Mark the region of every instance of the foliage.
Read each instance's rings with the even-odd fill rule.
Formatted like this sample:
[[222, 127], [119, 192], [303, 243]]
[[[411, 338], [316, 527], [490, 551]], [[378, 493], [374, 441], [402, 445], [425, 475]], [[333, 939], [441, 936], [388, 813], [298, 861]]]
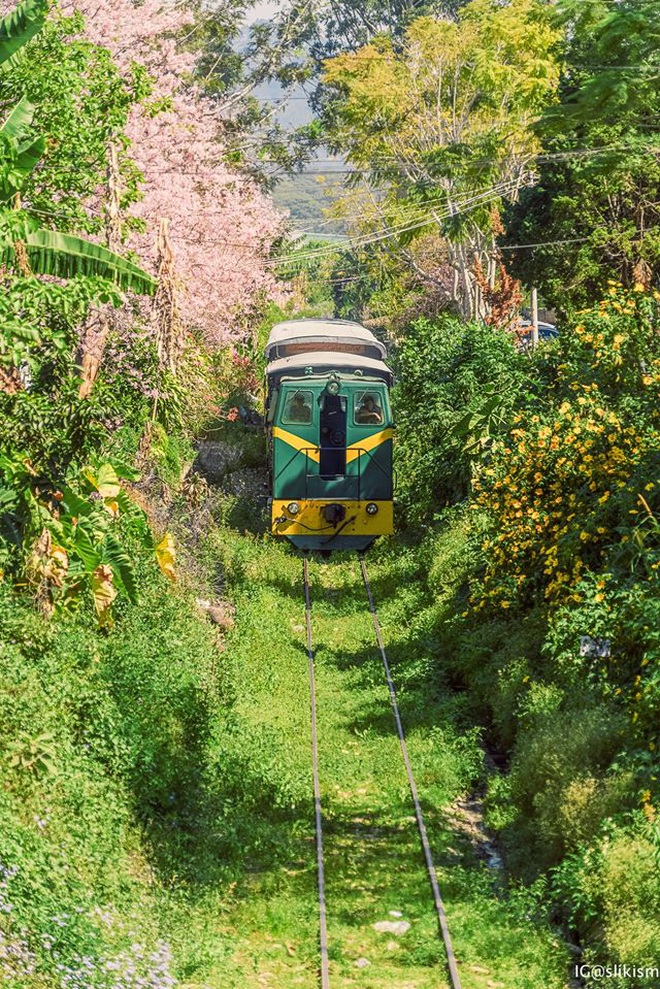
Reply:
[[575, 588], [587, 570], [604, 575], [614, 570], [629, 577], [657, 582], [656, 487], [660, 426], [656, 396], [660, 372], [655, 301], [640, 292], [622, 292], [614, 286], [605, 303], [576, 317], [581, 321], [561, 335], [559, 345], [548, 353], [544, 370], [548, 386], [538, 407], [519, 414], [508, 436], [500, 441], [481, 477], [476, 505], [485, 508], [493, 524], [486, 545], [486, 569], [478, 606], [512, 607], [528, 604], [540, 595], [548, 601], [582, 600]]
[[539, 182], [523, 192], [506, 219], [508, 245], [540, 244], [537, 248], [514, 251], [510, 255], [516, 275], [539, 287], [548, 301], [564, 310], [586, 306], [607, 290], [607, 279], [614, 276], [631, 288], [637, 280], [649, 285], [656, 282], [660, 253], [657, 226], [660, 177], [657, 152], [658, 134], [657, 39], [660, 28], [660, 12], [653, 0], [624, 1], [613, 5], [599, 0], [588, 3], [565, 0], [557, 8], [563, 31], [560, 101], [545, 113], [535, 131], [545, 150], [538, 164]]
[[328, 124], [330, 146], [345, 155], [354, 172], [356, 186], [361, 176], [369, 179], [358, 196], [344, 198], [347, 212], [360, 217], [351, 227], [379, 235], [389, 250], [394, 242], [402, 261], [434, 284], [432, 272], [424, 269], [406, 246], [422, 233], [440, 232], [447, 243], [448, 263], [453, 274], [446, 292], [466, 316], [481, 315], [473, 269], [475, 255], [489, 272], [494, 263], [493, 244], [498, 227], [497, 206], [515, 195], [525, 180], [538, 145], [530, 128], [554, 94], [558, 70], [548, 55], [556, 33], [547, 21], [547, 8], [533, 0], [516, 0], [503, 6], [474, 0], [460, 9], [457, 19], [424, 17], [414, 20], [405, 32], [400, 52], [389, 39], [380, 39], [350, 55], [340, 55], [326, 63], [324, 82], [336, 95]]
[[[33, 129], [36, 108], [24, 94], [19, 103], [15, 104], [1, 129], [4, 158], [0, 175], [0, 258], [5, 264], [18, 269], [23, 274], [30, 270], [39, 274], [66, 277], [79, 274], [106, 277], [124, 287], [147, 293], [155, 291], [155, 281], [133, 263], [100, 246], [65, 233], [40, 228], [32, 211], [16, 209], [16, 197], [25, 191], [26, 181], [37, 168], [46, 148], [44, 137], [35, 136]], [[0, 39], [0, 61], [26, 62], [18, 57], [19, 49], [38, 34], [42, 27], [45, 10], [44, 6], [30, 3], [6, 18], [5, 40]], [[20, 72], [18, 81], [10, 71], [10, 79], [4, 79], [4, 86], [21, 85]], [[1, 59], [3, 44], [7, 58]], [[31, 94], [34, 88], [27, 86]]]
[[[133, 262], [80, 237], [43, 226], [40, 221], [55, 215], [50, 208], [56, 200], [63, 207], [62, 174], [82, 175], [89, 163], [79, 146], [87, 141], [91, 155], [105, 147], [109, 127], [124, 119], [131, 99], [111, 86], [112, 68], [102, 56], [100, 70], [90, 45], [67, 48], [50, 23], [44, 28], [44, 5], [27, 4], [8, 16], [6, 23], [19, 32], [0, 41], [11, 49], [11, 58], [4, 61], [0, 75], [0, 100], [13, 104], [1, 129], [3, 154], [0, 166], [0, 249], [5, 266], [0, 314], [0, 407], [3, 413], [2, 450], [8, 455], [19, 453], [28, 458], [36, 475], [65, 467], [78, 456], [82, 460], [107, 432], [108, 405], [97, 400], [86, 407], [78, 398], [78, 330], [95, 303], [118, 307], [123, 301], [119, 287], [150, 293], [156, 282]], [[64, 142], [73, 156], [64, 165], [53, 148]], [[30, 59], [20, 48], [27, 40], [33, 53], [39, 52], [46, 62]], [[74, 178], [68, 185], [73, 202], [82, 188]], [[20, 13], [27, 11], [34, 15], [24, 32]], [[71, 31], [78, 22], [66, 20], [58, 26], [60, 31]], [[59, 71], [41, 74], [44, 65], [52, 67], [55, 58]], [[41, 126], [49, 126], [48, 139], [36, 135]], [[87, 175], [93, 185], [98, 183], [98, 168]], [[80, 99], [87, 92], [87, 113], [81, 112]], [[28, 93], [16, 104], [16, 91]], [[103, 132], [99, 133], [99, 114], [104, 117]], [[60, 113], [54, 110], [57, 96]], [[48, 281], [34, 276], [49, 275]]]
[[[111, 626], [114, 600], [123, 594], [135, 605], [138, 600], [138, 586], [131, 554], [137, 546], [154, 550], [158, 565], [168, 577], [174, 578], [175, 551], [169, 534], [155, 547], [145, 513], [132, 502], [112, 464], [103, 462], [96, 468], [89, 466], [78, 472], [70, 471], [65, 480], [57, 487], [37, 473], [26, 458], [1, 456], [0, 463], [1, 490], [0, 565], [16, 570], [23, 564], [24, 575], [46, 613], [64, 614], [78, 607], [83, 596], [91, 597], [101, 628]], [[124, 468], [123, 473], [134, 481], [137, 474]]]
[[[574, 924], [586, 931], [602, 930], [603, 940], [587, 947], [585, 961], [595, 966], [611, 959], [622, 965], [633, 951], [640, 969], [645, 962], [652, 970], [658, 945], [657, 909], [660, 898], [660, 889], [657, 878], [658, 850], [658, 824], [638, 813], [622, 823], [607, 822], [597, 842], [568, 856], [554, 874], [556, 886], [569, 904]], [[657, 979], [652, 973], [645, 977], [640, 975], [639, 984], [642, 989], [652, 989]], [[607, 979], [604, 984], [609, 987], [615, 984]]]
[[47, 7], [44, 0], [27, 0], [21, 3], [0, 21], [0, 64], [8, 61], [33, 37], [41, 31]]
[[[59, 229], [97, 234], [103, 230], [105, 218], [101, 209], [91, 207], [106, 179], [107, 145], [109, 140], [120, 135], [127, 122], [132, 105], [146, 94], [145, 73], [135, 64], [130, 74], [122, 76], [107, 51], [84, 40], [80, 35], [83, 24], [82, 18], [69, 7], [67, 15], [52, 9], [41, 31], [29, 44], [30, 58], [15, 59], [0, 75], [0, 97], [3, 104], [15, 101], [16, 93], [22, 93], [32, 106], [34, 130], [47, 138], [40, 166], [25, 180], [23, 197], [47, 227], [55, 220]], [[127, 203], [135, 199], [137, 192], [136, 175], [131, 173], [128, 161], [123, 158], [124, 196]]]
[[282, 219], [268, 199], [251, 179], [227, 164], [222, 138], [223, 120], [219, 107], [188, 83], [196, 57], [176, 44], [176, 33], [190, 27], [192, 13], [182, 5], [164, 7], [156, 0], [136, 6], [131, 0], [98, 4], [95, 0], [76, 0], [76, 7], [85, 17], [85, 37], [111, 51], [123, 77], [130, 80], [138, 61], [152, 81], [149, 96], [131, 116], [126, 132], [134, 168], [138, 169], [141, 198], [131, 206], [129, 245], [156, 268], [161, 260], [157, 248], [157, 237], [165, 220], [175, 272], [179, 312], [185, 328], [199, 331], [208, 346], [223, 345], [242, 333], [246, 321], [267, 297], [279, 294], [268, 261], [272, 247], [282, 232]]
[[[438, 607], [434, 623], [436, 675], [458, 686], [472, 717], [486, 726], [486, 742], [501, 768], [489, 781], [485, 806], [511, 874], [530, 882], [542, 875], [548, 901], [585, 947], [585, 962], [614, 965], [633, 955], [652, 966], [659, 937], [654, 911], [646, 906], [658, 896], [653, 861], [657, 862], [659, 654], [658, 433], [658, 300], [654, 294], [610, 284], [605, 301], [576, 315], [557, 340], [529, 356], [517, 354], [527, 372], [510, 377], [502, 410], [487, 389], [449, 435], [471, 446], [473, 482], [469, 503], [445, 512], [417, 553]], [[435, 394], [451, 394], [451, 384], [473, 366], [476, 345], [462, 352], [443, 382], [432, 359], [438, 340], [426, 350], [427, 335], [409, 337], [405, 369], [419, 367], [418, 385], [426, 368]], [[432, 513], [446, 500], [443, 478], [456, 455], [450, 446], [432, 478], [417, 482]], [[399, 391], [398, 422], [419, 406], [418, 387]], [[636, 877], [630, 884], [623, 879], [630, 868]], [[435, 398], [425, 408], [442, 410]]]
[[0, 648], [3, 657], [0, 691], [3, 714], [0, 718], [0, 759], [5, 785], [0, 803], [0, 972], [9, 985], [95, 989], [165, 989], [177, 984], [176, 962], [168, 935], [173, 934], [164, 905], [172, 895], [150, 851], [148, 828], [156, 813], [172, 820], [174, 792], [190, 804], [208, 755], [204, 741], [214, 706], [209, 703], [216, 641], [210, 625], [196, 615], [188, 598], [165, 596], [144, 570], [146, 585], [143, 603], [125, 610], [111, 636], [95, 632], [88, 606], [65, 625], [48, 624], [0, 583]]
[[[528, 369], [528, 360], [514, 349], [511, 339], [500, 330], [478, 324], [462, 324], [456, 317], [446, 316], [433, 321], [421, 320], [410, 326], [392, 355], [398, 382], [393, 395], [397, 428], [396, 463], [398, 496], [404, 504], [408, 521], [429, 526], [439, 508], [464, 499], [470, 488], [473, 455], [482, 451], [481, 437], [492, 429], [497, 430], [507, 423]], [[478, 451], [473, 449], [475, 431], [479, 434]]]

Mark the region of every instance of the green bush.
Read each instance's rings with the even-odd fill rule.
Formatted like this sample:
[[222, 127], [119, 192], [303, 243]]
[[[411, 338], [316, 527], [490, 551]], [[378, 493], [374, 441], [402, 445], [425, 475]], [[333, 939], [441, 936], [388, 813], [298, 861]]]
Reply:
[[[517, 400], [529, 368], [529, 360], [516, 351], [509, 336], [497, 329], [477, 324], [463, 324], [455, 317], [447, 315], [432, 321], [421, 319], [408, 328], [392, 355], [397, 381], [393, 396], [397, 433], [396, 453], [397, 491], [409, 521], [429, 525], [440, 508], [464, 499], [468, 493], [471, 475], [470, 436], [463, 436], [457, 428], [469, 412], [478, 412], [489, 396], [497, 424], [504, 419]], [[483, 428], [488, 431], [494, 423], [486, 423]]]
[[[484, 429], [481, 444], [473, 442], [489, 406], [476, 400], [489, 387], [474, 347], [486, 333], [475, 328], [419, 327], [403, 342], [398, 360], [407, 380], [399, 391], [399, 422], [406, 426], [397, 454], [407, 473], [402, 495], [410, 503], [421, 492], [416, 518], [441, 521], [419, 556], [436, 602], [437, 675], [461, 688], [466, 709], [484, 725], [487, 746], [500, 769], [490, 775], [485, 802], [488, 822], [498, 832], [509, 873], [528, 882], [543, 881], [554, 910], [585, 946], [585, 962], [655, 964], [660, 946], [657, 901], [660, 710], [660, 507], [658, 503], [660, 343], [657, 296], [612, 286], [606, 300], [575, 317], [556, 341], [523, 360], [515, 353], [500, 361], [499, 344], [486, 343], [490, 377], [510, 384], [507, 401], [495, 429]], [[442, 507], [471, 488], [472, 498], [459, 512]], [[458, 401], [474, 412], [460, 423]]]
[[[625, 738], [625, 721], [614, 716], [610, 708], [581, 696], [577, 702], [558, 703], [557, 695], [548, 703], [539, 705], [537, 687], [537, 711], [522, 714], [523, 725], [517, 738], [510, 770], [511, 797], [523, 822], [526, 838], [524, 855], [527, 867], [540, 871], [558, 862], [563, 854], [597, 835], [602, 817], [628, 808], [624, 799], [615, 804], [620, 786], [607, 776]], [[626, 778], [623, 790], [630, 787], [630, 780]], [[514, 828], [514, 845], [520, 844]]]
[[[584, 960], [588, 964], [611, 965], [615, 964], [656, 967], [660, 945], [660, 885], [658, 869], [660, 838], [657, 821], [650, 821], [640, 814], [632, 815], [623, 823], [605, 822], [596, 841], [567, 856], [553, 872], [554, 893], [564, 904], [572, 924], [587, 943]], [[637, 979], [634, 984], [641, 989], [655, 989], [658, 977], [651, 975]], [[621, 979], [608, 978], [601, 980], [606, 989], [616, 989]]]
[[47, 624], [0, 584], [0, 710], [0, 762], [5, 785], [0, 796], [0, 940], [11, 948], [0, 956], [0, 972], [6, 982], [27, 989], [65, 985], [104, 989], [133, 986], [135, 978], [151, 979], [164, 986], [173, 984], [167, 947], [162, 943], [154, 892], [138, 876], [149, 867], [140, 848], [127, 778], [109, 771], [101, 749], [86, 735], [91, 701], [108, 712], [106, 743], [112, 745], [114, 703], [99, 677], [106, 641], [93, 632], [89, 619], [63, 627]]

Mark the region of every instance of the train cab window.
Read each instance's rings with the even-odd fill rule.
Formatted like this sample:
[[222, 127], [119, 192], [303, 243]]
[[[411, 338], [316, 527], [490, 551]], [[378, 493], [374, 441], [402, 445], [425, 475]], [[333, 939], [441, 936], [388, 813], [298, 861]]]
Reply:
[[303, 424], [308, 425], [312, 423], [313, 392], [305, 390], [297, 390], [287, 396], [282, 416], [282, 422], [285, 424]]
[[381, 396], [376, 392], [362, 392], [356, 394], [355, 398], [354, 413], [354, 420], [357, 425], [382, 425], [384, 419], [381, 401]]

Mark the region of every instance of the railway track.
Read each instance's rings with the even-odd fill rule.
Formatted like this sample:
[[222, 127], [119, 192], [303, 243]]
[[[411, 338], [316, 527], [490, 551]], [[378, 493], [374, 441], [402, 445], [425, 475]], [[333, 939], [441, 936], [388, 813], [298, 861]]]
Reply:
[[[364, 556], [360, 554], [359, 565], [373, 622], [376, 642], [382, 661], [399, 744], [407, 777], [423, 854], [438, 922], [438, 935], [444, 946], [447, 970], [451, 989], [461, 989], [460, 976], [449, 930], [446, 913], [440, 890], [417, 787], [409, 755], [395, 689]], [[303, 576], [305, 603], [307, 653], [309, 670], [311, 717], [311, 731], [318, 887], [320, 961], [319, 972], [321, 989], [331, 989], [329, 965], [327, 918], [323, 843], [324, 839], [318, 748], [318, 734], [312, 626], [312, 605], [309, 578], [309, 561], [306, 555], [303, 560]]]

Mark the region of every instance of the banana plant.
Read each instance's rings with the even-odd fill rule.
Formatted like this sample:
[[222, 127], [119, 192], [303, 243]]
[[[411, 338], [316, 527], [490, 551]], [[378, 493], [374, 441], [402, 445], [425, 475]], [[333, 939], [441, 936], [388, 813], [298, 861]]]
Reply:
[[[4, 159], [0, 164], [0, 263], [24, 272], [27, 266], [33, 274], [67, 278], [78, 275], [103, 277], [114, 282], [122, 289], [149, 295], [155, 294], [157, 282], [144, 270], [129, 260], [99, 245], [74, 235], [44, 228], [31, 216], [28, 209], [16, 209], [15, 204], [26, 179], [40, 162], [46, 147], [44, 136], [32, 134], [35, 107], [24, 97], [16, 104], [0, 127], [0, 146]], [[0, 21], [0, 69], [18, 55], [23, 47], [42, 29], [47, 12], [46, 0], [26, 0]]]
[[43, 26], [47, 12], [47, 0], [27, 0], [0, 20], [0, 65], [10, 60], [33, 37], [40, 32]]
[[[146, 515], [130, 498], [114, 465], [107, 462], [96, 467], [88, 466], [69, 478], [53, 496], [56, 507], [40, 504], [42, 534], [34, 545], [27, 572], [47, 591], [53, 609], [65, 612], [77, 606], [85, 593], [90, 592], [100, 627], [112, 627], [112, 605], [122, 595], [134, 604], [138, 602], [138, 582], [131, 551], [137, 546], [152, 551], [161, 570], [170, 579], [175, 579], [174, 567], [175, 557], [172, 539], [169, 534], [156, 546]], [[136, 473], [123, 469], [122, 473], [137, 477]]]
[[56, 488], [48, 479], [39, 475], [25, 455], [10, 457], [0, 453], [0, 581], [6, 564], [15, 572], [18, 551], [27, 550], [21, 573], [39, 593], [42, 605], [47, 613], [65, 614], [75, 609], [86, 596], [91, 597], [100, 627], [110, 628], [113, 623], [113, 604], [117, 598], [125, 597], [134, 605], [139, 599], [138, 579], [133, 558], [137, 549], [151, 551], [159, 568], [170, 581], [176, 580], [176, 547], [169, 532], [156, 545], [147, 515], [129, 496], [124, 482], [137, 479], [139, 475], [125, 464], [105, 462], [70, 471], [65, 482]]

